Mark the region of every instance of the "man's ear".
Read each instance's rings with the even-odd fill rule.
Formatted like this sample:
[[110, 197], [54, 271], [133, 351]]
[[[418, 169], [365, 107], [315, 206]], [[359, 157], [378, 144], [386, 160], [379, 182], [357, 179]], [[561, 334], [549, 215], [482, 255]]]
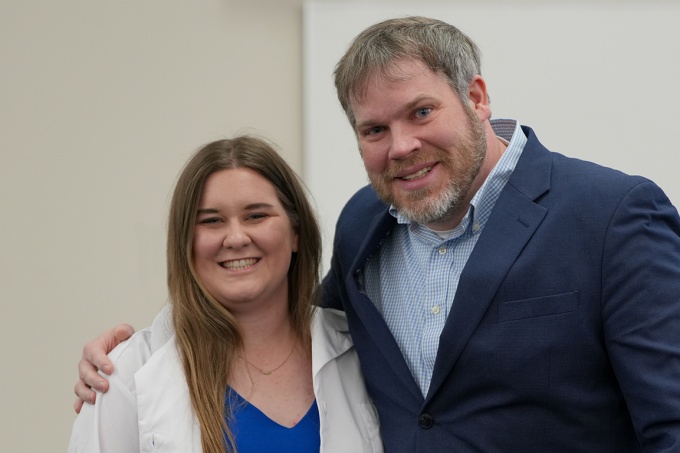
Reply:
[[488, 93], [487, 92], [485, 80], [479, 75], [473, 76], [473, 78], [468, 87], [468, 104], [482, 122], [488, 120], [491, 116], [491, 112]]

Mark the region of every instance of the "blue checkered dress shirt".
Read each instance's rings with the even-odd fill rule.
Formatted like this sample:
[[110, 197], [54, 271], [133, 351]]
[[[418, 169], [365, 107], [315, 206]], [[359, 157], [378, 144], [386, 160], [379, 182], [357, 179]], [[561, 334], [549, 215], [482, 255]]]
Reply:
[[508, 119], [494, 119], [491, 124], [496, 135], [509, 142], [508, 147], [472, 200], [469, 211], [458, 226], [444, 239], [425, 226], [407, 221], [392, 207], [389, 212], [397, 218], [397, 225], [366, 265], [363, 283], [367, 294], [382, 314], [402, 352], [414, 378], [423, 395], [427, 394], [431, 379], [441, 333], [449, 313], [461, 273], [502, 190], [512, 174], [527, 140], [517, 121]]

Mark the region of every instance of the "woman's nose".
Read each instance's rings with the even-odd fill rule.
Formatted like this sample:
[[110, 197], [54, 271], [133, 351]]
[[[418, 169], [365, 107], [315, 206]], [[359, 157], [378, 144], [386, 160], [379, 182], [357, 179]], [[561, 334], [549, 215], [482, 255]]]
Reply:
[[251, 243], [251, 239], [247, 232], [242, 225], [238, 224], [228, 226], [230, 227], [225, 230], [226, 233], [223, 242], [223, 246], [226, 248], [238, 249], [246, 246]]

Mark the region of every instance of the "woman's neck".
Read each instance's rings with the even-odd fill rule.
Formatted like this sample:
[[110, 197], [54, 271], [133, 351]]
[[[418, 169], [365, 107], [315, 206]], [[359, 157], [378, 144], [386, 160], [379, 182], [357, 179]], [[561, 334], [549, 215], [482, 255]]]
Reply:
[[285, 350], [295, 339], [295, 334], [290, 315], [287, 309], [275, 311], [269, 310], [265, 313], [256, 313], [242, 314], [236, 317], [242, 332], [244, 348], [246, 353], [250, 350], [260, 350], [258, 351], [277, 349], [281, 345]]

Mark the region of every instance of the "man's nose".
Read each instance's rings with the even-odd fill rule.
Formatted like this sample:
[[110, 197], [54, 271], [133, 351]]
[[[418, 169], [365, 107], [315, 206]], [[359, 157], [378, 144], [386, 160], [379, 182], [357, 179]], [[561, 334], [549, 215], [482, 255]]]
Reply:
[[414, 129], [407, 125], [400, 125], [396, 126], [392, 126], [390, 130], [390, 135], [391, 139], [389, 155], [390, 159], [400, 160], [406, 157], [413, 152], [419, 150], [421, 147], [421, 141], [416, 137]]

